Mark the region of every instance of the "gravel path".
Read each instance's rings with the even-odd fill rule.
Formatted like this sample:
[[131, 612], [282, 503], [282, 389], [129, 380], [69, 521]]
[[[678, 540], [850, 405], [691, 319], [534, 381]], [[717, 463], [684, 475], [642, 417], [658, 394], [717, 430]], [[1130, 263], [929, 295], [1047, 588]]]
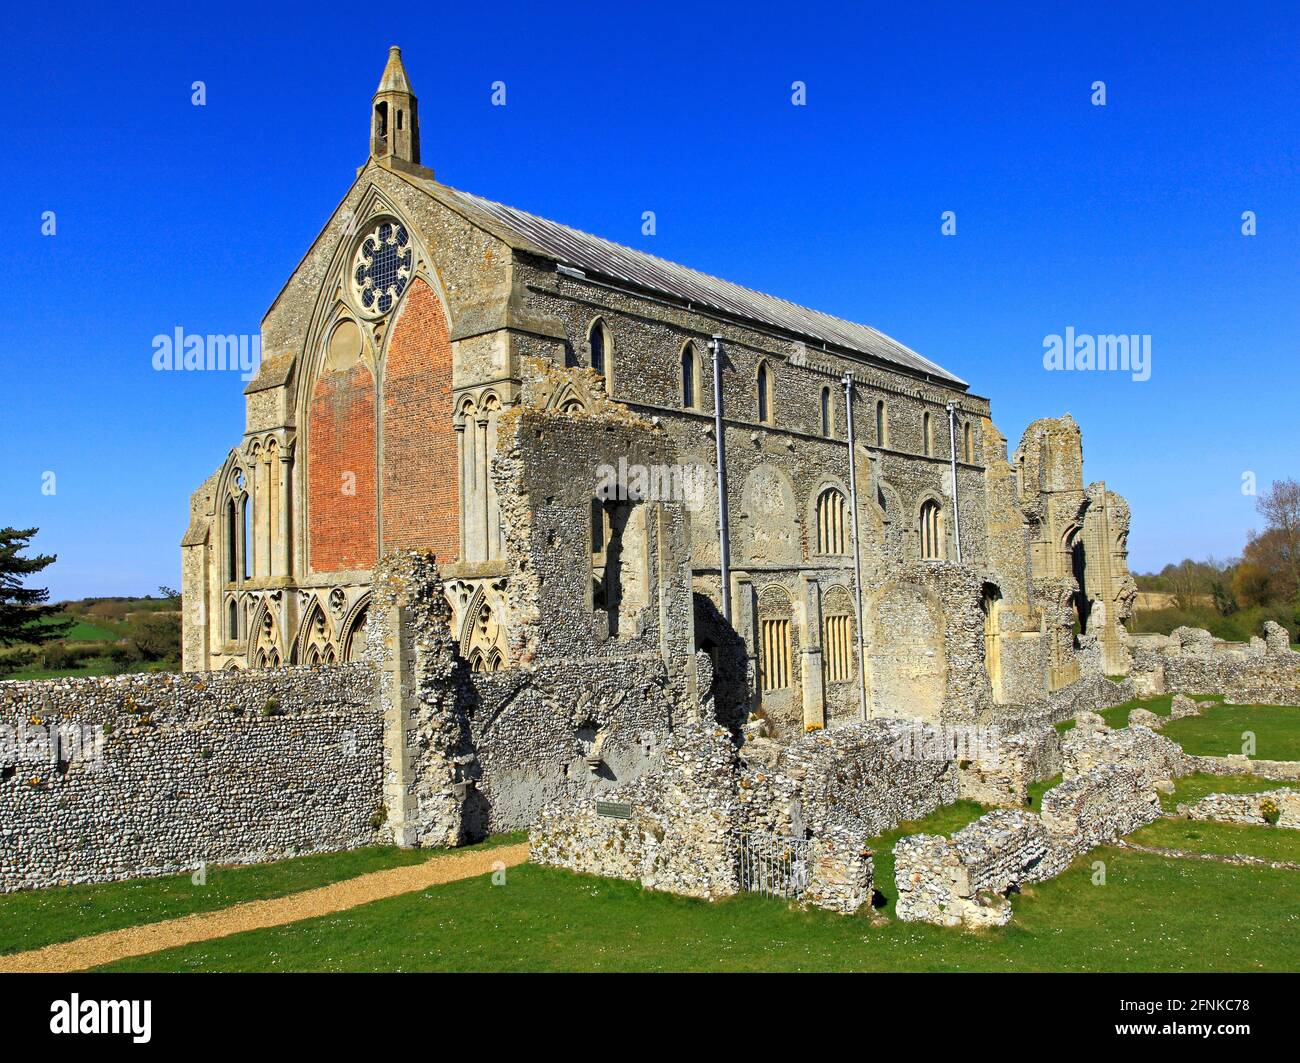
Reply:
[[127, 958], [192, 943], [323, 916], [375, 901], [446, 883], [490, 873], [500, 865], [515, 866], [528, 859], [528, 844], [523, 843], [464, 853], [440, 855], [420, 864], [373, 872], [326, 886], [272, 899], [246, 902], [223, 909], [94, 935], [25, 952], [0, 957], [0, 973], [53, 973], [79, 971]]

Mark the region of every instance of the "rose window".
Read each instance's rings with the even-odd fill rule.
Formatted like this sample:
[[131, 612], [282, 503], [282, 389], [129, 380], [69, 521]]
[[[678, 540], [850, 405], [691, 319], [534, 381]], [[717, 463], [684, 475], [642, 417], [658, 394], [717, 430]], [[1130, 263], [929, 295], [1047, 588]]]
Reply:
[[364, 311], [374, 317], [389, 313], [411, 280], [413, 257], [409, 234], [403, 225], [393, 221], [382, 221], [360, 241], [354, 258], [353, 269], [354, 293]]

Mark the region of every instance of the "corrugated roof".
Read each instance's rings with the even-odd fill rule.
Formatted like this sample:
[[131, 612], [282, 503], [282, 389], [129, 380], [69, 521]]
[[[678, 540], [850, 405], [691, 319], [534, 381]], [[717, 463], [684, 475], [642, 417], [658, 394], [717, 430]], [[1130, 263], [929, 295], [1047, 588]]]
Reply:
[[573, 228], [433, 181], [420, 181], [438, 197], [467, 215], [484, 217], [515, 236], [527, 248], [595, 278], [604, 278], [661, 294], [731, 317], [764, 325], [801, 338], [870, 356], [965, 387], [965, 381], [870, 326], [841, 319], [741, 286]]

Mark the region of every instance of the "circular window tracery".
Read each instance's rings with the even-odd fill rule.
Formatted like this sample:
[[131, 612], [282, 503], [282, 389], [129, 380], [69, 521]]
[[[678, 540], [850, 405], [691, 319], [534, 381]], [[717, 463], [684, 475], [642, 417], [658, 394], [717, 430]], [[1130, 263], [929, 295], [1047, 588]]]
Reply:
[[382, 316], [391, 310], [411, 280], [414, 258], [408, 231], [401, 223], [391, 220], [385, 220], [377, 223], [359, 242], [354, 256], [352, 277], [354, 294], [363, 312], [374, 317]]

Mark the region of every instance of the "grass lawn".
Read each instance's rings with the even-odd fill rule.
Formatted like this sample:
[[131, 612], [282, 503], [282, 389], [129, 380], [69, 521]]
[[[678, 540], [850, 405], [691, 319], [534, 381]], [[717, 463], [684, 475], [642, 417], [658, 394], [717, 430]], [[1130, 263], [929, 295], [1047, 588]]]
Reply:
[[1243, 732], [1252, 732], [1256, 739], [1256, 748], [1251, 759], [1283, 760], [1300, 760], [1300, 707], [1245, 705], [1222, 705], [1204, 711], [1200, 716], [1171, 721], [1160, 732], [1179, 744], [1188, 754], [1224, 756], [1243, 753]]
[[1196, 773], [1176, 779], [1174, 794], [1160, 794], [1162, 805], [1167, 812], [1174, 812], [1178, 804], [1191, 804], [1212, 793], [1238, 794], [1267, 792], [1281, 788], [1300, 788], [1300, 782], [1280, 782], [1252, 776], [1220, 776]]
[[[420, 863], [435, 855], [428, 850], [373, 847], [337, 853], [309, 855], [266, 864], [208, 867], [206, 886], [195, 886], [187, 874], [109, 883], [54, 887], [0, 895], [0, 954], [19, 952], [88, 935], [218, 909], [246, 901], [278, 897], [379, 870]], [[523, 832], [482, 842], [483, 847], [524, 841]]]
[[[1100, 714], [1107, 725], [1113, 728], [1121, 728], [1127, 726], [1129, 714], [1134, 708], [1143, 708], [1160, 716], [1170, 716], [1173, 694], [1167, 693], [1147, 698], [1134, 698], [1123, 703], [1101, 711]], [[1075, 722], [1072, 718], [1055, 724], [1056, 729], [1062, 733], [1073, 729]], [[1222, 695], [1190, 695], [1194, 701], [1210, 700], [1221, 701]]]
[[921, 833], [950, 836], [989, 811], [988, 807], [969, 801], [959, 801], [954, 804], [942, 807], [923, 819], [903, 823], [893, 829], [867, 841], [867, 845], [873, 852], [874, 888], [885, 900], [883, 913], [892, 917], [897, 894], [894, 882], [894, 845], [904, 836]]
[[[1194, 821], [1182, 819], [1161, 819], [1141, 828], [1128, 837], [1131, 842], [1146, 845], [1225, 855], [1240, 854], [1300, 864], [1300, 830], [1254, 825]], [[1294, 897], [1300, 898], [1300, 879], [1292, 887]]]
[[[501, 887], [483, 876], [381, 901], [331, 916], [234, 936], [119, 962], [106, 969], [125, 971], [1059, 971], [1294, 971], [1300, 964], [1300, 911], [1295, 903], [1298, 873], [1164, 858], [1105, 847], [1084, 858], [1062, 875], [1014, 898], [1015, 915], [1009, 926], [974, 934], [896, 921], [874, 928], [866, 918], [799, 911], [783, 902], [747, 895], [713, 903], [642, 891], [636, 884], [529, 866], [512, 869]], [[1106, 862], [1106, 885], [1093, 885], [1091, 863]]]
[[1063, 781], [1063, 775], [1058, 775], [1050, 779], [1028, 785], [1028, 808], [1036, 812], [1041, 812], [1043, 794]]

